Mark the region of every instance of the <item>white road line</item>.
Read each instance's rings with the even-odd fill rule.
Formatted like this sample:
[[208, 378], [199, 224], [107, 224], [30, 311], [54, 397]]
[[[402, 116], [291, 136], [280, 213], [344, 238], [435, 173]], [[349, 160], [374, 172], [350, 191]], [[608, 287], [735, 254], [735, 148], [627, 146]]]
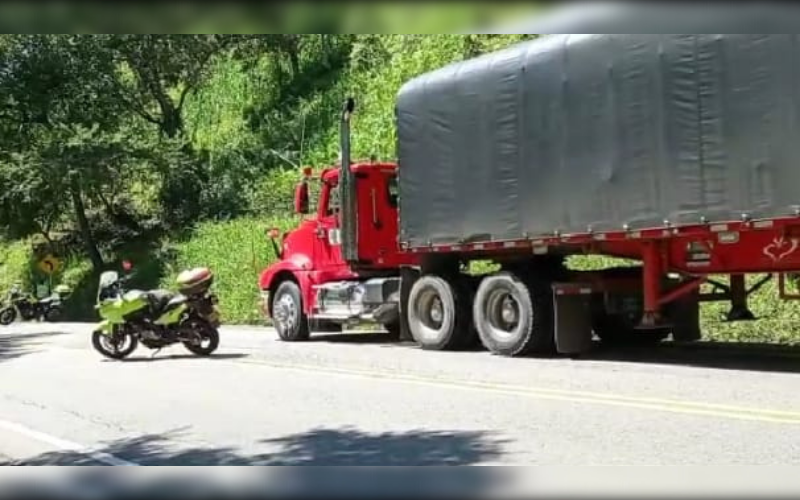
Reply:
[[34, 430], [20, 424], [4, 420], [0, 420], [0, 429], [15, 433], [57, 448], [60, 451], [70, 451], [84, 455], [96, 461], [107, 465], [116, 466], [138, 466], [139, 464], [122, 459], [107, 453], [99, 452], [91, 449], [90, 447], [52, 436], [42, 432]]

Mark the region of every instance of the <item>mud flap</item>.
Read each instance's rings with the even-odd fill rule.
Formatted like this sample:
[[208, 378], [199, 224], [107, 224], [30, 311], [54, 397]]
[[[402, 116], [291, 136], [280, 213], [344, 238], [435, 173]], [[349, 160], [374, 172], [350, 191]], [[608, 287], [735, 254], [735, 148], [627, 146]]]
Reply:
[[673, 325], [673, 339], [677, 342], [695, 342], [702, 339], [702, 333], [700, 323], [699, 292], [697, 290], [677, 300], [667, 306], [670, 321]]
[[574, 355], [585, 353], [592, 349], [592, 333], [590, 309], [592, 289], [590, 285], [571, 283], [553, 283], [555, 329], [554, 330], [557, 351], [561, 354]]

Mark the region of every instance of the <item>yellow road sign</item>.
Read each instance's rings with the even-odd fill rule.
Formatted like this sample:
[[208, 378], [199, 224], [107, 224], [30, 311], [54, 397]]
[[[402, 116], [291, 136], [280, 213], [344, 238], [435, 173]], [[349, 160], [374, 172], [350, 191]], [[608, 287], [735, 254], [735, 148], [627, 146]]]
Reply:
[[61, 260], [51, 255], [47, 255], [38, 262], [38, 266], [40, 270], [46, 274], [51, 275], [57, 273], [61, 269], [63, 262], [62, 264]]

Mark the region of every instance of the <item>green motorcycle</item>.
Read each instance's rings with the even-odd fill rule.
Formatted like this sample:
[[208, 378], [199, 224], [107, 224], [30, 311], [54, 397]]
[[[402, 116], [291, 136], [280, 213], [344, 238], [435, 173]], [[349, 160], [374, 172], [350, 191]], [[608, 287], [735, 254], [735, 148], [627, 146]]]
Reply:
[[[202, 268], [182, 272], [177, 279], [179, 293], [163, 290], [142, 291], [126, 289], [131, 276], [122, 277], [115, 271], [108, 271], [101, 275], [98, 288], [97, 309], [102, 320], [92, 334], [92, 346], [105, 357], [117, 360], [125, 359], [135, 351], [140, 343], [150, 349], [157, 351], [171, 345], [181, 343], [192, 353], [199, 356], [209, 356], [218, 349], [220, 318], [217, 298], [210, 290], [214, 277], [210, 270]], [[131, 269], [126, 265], [126, 271]]]

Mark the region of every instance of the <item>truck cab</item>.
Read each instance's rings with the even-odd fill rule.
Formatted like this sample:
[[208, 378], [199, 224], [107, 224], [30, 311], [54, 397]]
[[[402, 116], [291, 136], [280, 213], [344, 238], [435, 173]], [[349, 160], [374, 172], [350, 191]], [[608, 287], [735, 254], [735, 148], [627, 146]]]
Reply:
[[[280, 236], [274, 229], [269, 236], [279, 260], [262, 272], [259, 283], [263, 313], [272, 319], [281, 340], [306, 340], [312, 331], [337, 331], [347, 323], [368, 321], [382, 324], [390, 333], [399, 334], [399, 267], [414, 262], [410, 255], [399, 250], [398, 242], [397, 164], [368, 161], [325, 169], [317, 176], [312, 175], [311, 169], [304, 170], [302, 179], [295, 188], [294, 210], [302, 219], [298, 227]], [[348, 184], [342, 185], [343, 167], [349, 170]], [[311, 191], [317, 192], [316, 205], [312, 207], [310, 201]], [[318, 182], [319, 189], [311, 189], [311, 182]]]

